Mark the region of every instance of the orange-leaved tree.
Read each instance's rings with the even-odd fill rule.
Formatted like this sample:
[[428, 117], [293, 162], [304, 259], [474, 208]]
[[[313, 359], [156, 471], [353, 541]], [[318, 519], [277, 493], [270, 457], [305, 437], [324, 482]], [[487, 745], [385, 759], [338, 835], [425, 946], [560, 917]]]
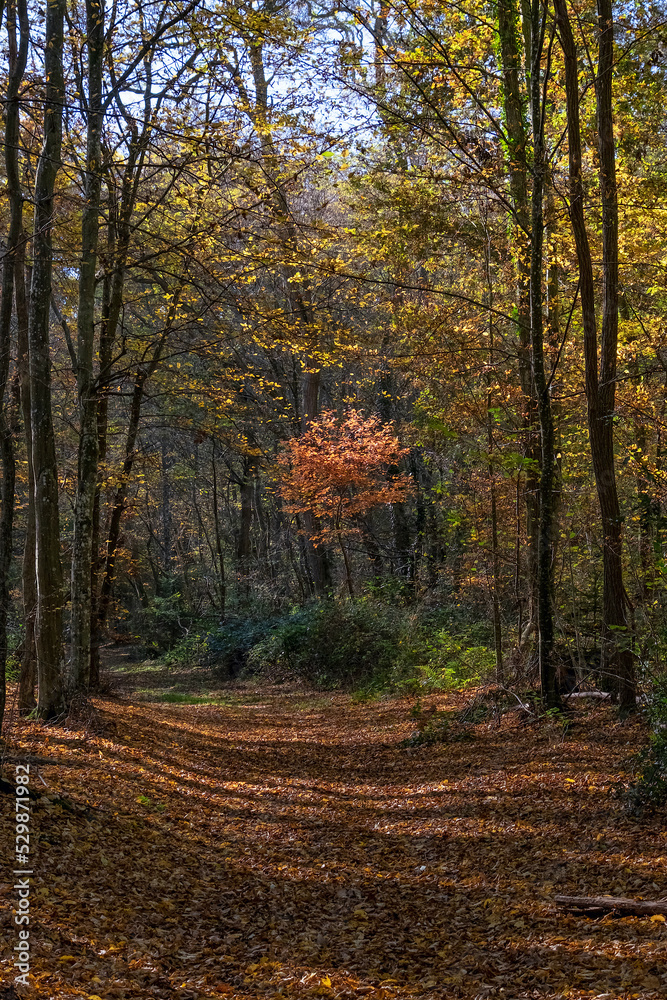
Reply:
[[340, 420], [334, 411], [325, 411], [308, 425], [308, 429], [302, 436], [287, 443], [279, 459], [281, 490], [286, 510], [294, 515], [312, 512], [317, 531], [309, 536], [316, 545], [337, 540], [343, 559], [349, 596], [354, 596], [349, 558], [344, 540], [360, 532], [359, 519], [375, 507], [404, 501], [412, 488], [412, 481], [407, 474], [399, 472], [398, 462], [410, 450], [401, 446], [392, 427], [382, 423], [378, 417], [364, 417], [359, 411], [351, 410]]

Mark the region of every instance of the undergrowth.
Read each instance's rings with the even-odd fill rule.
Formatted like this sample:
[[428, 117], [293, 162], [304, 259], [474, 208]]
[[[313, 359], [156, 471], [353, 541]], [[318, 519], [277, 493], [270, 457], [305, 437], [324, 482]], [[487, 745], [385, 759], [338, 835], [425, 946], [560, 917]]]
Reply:
[[626, 811], [631, 815], [638, 817], [664, 807], [667, 803], [667, 675], [662, 675], [655, 681], [652, 695], [649, 703], [648, 712], [652, 730], [649, 745], [638, 754], [634, 761], [637, 777], [629, 787], [620, 789], [618, 793], [624, 801]]
[[372, 594], [353, 600], [322, 599], [287, 611], [229, 616], [222, 622], [187, 619], [179, 594], [157, 599], [145, 610], [146, 650], [168, 667], [198, 665], [212, 668], [220, 679], [260, 676], [276, 682], [296, 678], [323, 690], [341, 688], [354, 691], [358, 700], [370, 700], [391, 692], [417, 696], [475, 685], [494, 669], [494, 655], [490, 647], [488, 622], [465, 620], [458, 610], [454, 618], [448, 608], [390, 604]]

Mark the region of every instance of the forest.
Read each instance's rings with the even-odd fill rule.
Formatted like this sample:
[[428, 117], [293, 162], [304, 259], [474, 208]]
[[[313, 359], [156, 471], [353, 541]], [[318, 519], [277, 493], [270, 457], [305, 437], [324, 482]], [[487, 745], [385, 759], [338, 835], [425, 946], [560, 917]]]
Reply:
[[[667, 9], [657, 0], [0, 0], [0, 799], [15, 801], [34, 827], [30, 969], [13, 970], [17, 886], [6, 885], [1, 997], [662, 997], [666, 901], [660, 897], [667, 801]], [[14, 843], [14, 806], [0, 829]]]

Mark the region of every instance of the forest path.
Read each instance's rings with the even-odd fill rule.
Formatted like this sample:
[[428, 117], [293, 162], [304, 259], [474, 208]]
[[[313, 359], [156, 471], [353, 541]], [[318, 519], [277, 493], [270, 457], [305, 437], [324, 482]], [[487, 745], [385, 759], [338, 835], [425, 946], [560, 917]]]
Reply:
[[[200, 704], [171, 703], [204, 676], [117, 662], [111, 694], [95, 699], [95, 710], [61, 729], [13, 719], [6, 738], [4, 776], [11, 779], [15, 760], [32, 758], [31, 787], [44, 794], [32, 813], [31, 984], [25, 996], [127, 998], [281, 997], [384, 998], [665, 997], [667, 925], [656, 917], [592, 920], [559, 912], [552, 903], [555, 893], [665, 896], [667, 835], [659, 821], [639, 824], [626, 818], [608, 792], [643, 737], [638, 723], [618, 724], [606, 706], [578, 716], [569, 734], [553, 721], [525, 727], [512, 712], [499, 725], [491, 719], [474, 726], [471, 739], [407, 749], [399, 745], [414, 729], [407, 698], [360, 704], [343, 695], [314, 693], [294, 688], [247, 685], [212, 691], [201, 682]], [[6, 873], [0, 891], [2, 902], [2, 985], [8, 988], [14, 977], [9, 954], [14, 942], [12, 874]], [[13, 845], [13, 799], [1, 796], [0, 844]], [[462, 706], [462, 695], [435, 698], [440, 708]]]

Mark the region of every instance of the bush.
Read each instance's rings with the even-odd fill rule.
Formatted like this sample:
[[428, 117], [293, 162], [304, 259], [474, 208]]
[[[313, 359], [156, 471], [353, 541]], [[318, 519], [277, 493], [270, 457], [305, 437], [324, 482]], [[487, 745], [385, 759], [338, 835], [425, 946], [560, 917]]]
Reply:
[[463, 639], [459, 640], [443, 629], [435, 630], [423, 615], [407, 608], [388, 605], [370, 597], [351, 601], [324, 601], [308, 605], [273, 622], [265, 635], [246, 650], [247, 670], [272, 674], [298, 676], [319, 687], [328, 688], [334, 687], [361, 688], [370, 697], [389, 689], [416, 691], [447, 689], [476, 681], [494, 664], [494, 656], [484, 645], [468, 645]]
[[165, 597], [156, 596], [151, 599], [149, 605], [140, 611], [137, 632], [146, 655], [157, 657], [178, 645], [187, 635], [192, 623], [192, 618], [179, 592]]
[[289, 673], [302, 678], [319, 687], [351, 687], [379, 678], [389, 682], [392, 674], [409, 663], [414, 654], [410, 642], [408, 616], [400, 610], [369, 600], [339, 602], [331, 600], [305, 606], [276, 624], [270, 633], [250, 650], [247, 660], [248, 668], [255, 671]]
[[649, 746], [639, 754], [636, 760], [639, 774], [637, 780], [624, 793], [626, 809], [630, 814], [639, 816], [664, 806], [667, 802], [667, 676], [663, 675], [655, 684], [649, 707], [649, 715], [652, 731]]
[[280, 626], [286, 617], [276, 615], [266, 618], [232, 618], [211, 631], [207, 637], [207, 646], [210, 659], [215, 665], [216, 672], [227, 679], [239, 676], [247, 667], [249, 654], [252, 649], [271, 635], [272, 631]]

